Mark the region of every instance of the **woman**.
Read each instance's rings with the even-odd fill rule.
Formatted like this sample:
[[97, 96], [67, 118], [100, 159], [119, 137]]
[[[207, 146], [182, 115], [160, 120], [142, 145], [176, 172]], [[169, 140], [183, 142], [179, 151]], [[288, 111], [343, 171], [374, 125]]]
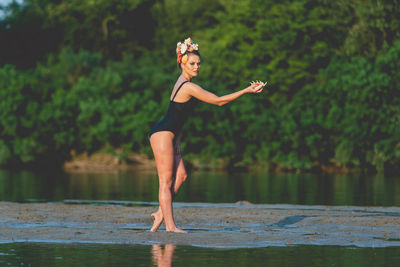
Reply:
[[182, 43], [177, 43], [177, 62], [182, 74], [178, 78], [171, 95], [169, 107], [165, 118], [153, 127], [150, 132], [150, 141], [156, 163], [159, 180], [159, 200], [160, 206], [157, 212], [151, 214], [153, 225], [150, 231], [155, 232], [160, 226], [164, 219], [167, 231], [172, 232], [186, 233], [177, 227], [174, 221], [173, 214], [172, 200], [178, 192], [180, 187], [187, 177], [187, 175], [180, 151], [180, 139], [181, 129], [189, 114], [192, 109], [194, 98], [210, 104], [221, 106], [230, 102], [247, 93], [260, 93], [265, 85], [261, 82], [257, 83], [253, 83], [248, 87], [237, 92], [219, 97], [212, 93], [203, 89], [191, 81], [198, 75], [200, 68], [200, 55], [198, 51], [198, 45], [193, 43], [189, 37]]

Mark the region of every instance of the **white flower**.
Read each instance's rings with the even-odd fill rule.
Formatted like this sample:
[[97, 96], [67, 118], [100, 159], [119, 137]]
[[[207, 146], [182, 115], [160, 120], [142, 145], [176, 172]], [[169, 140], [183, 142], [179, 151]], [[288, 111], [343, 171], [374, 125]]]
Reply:
[[267, 82], [257, 81], [259, 80], [250, 82], [251, 85], [256, 84], [257, 86], [262, 85], [264, 88], [267, 84]]
[[190, 37], [186, 39], [185, 39], [183, 43], [179, 42], [177, 44], [176, 53], [179, 54], [184, 55], [184, 54], [189, 52], [189, 53], [194, 51], [195, 49], [197, 52], [198, 48], [198, 44], [193, 43]]
[[180, 50], [182, 55], [186, 52], [187, 48], [187, 45], [185, 43], [181, 45], [181, 49]]
[[190, 37], [186, 39], [185, 38], [184, 44], [188, 45], [192, 44], [192, 41]]

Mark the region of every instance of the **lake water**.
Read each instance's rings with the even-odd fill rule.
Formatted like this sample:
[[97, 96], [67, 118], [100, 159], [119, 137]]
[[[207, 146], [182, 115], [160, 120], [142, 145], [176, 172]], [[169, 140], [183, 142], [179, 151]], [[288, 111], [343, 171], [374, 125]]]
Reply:
[[[314, 205], [346, 205], [369, 206], [400, 206], [400, 177], [386, 177], [382, 175], [372, 176], [358, 175], [325, 175], [303, 174], [288, 174], [274, 175], [266, 173], [237, 173], [233, 174], [210, 172], [192, 172], [174, 201], [184, 202], [233, 203], [239, 201], [248, 201], [252, 203], [274, 204], [278, 203]], [[158, 182], [156, 173], [148, 172], [82, 173], [69, 174], [61, 172], [37, 173], [26, 171], [14, 171], [0, 170], [0, 201], [28, 202], [33, 201], [62, 201], [66, 199], [83, 200], [118, 200], [156, 202], [158, 198]]]
[[400, 247], [380, 248], [361, 248], [326, 246], [269, 247], [265, 248], [239, 249], [215, 249], [186, 246], [162, 245], [145, 246], [111, 245], [65, 244], [67, 245], [52, 244], [12, 243], [14, 244], [0, 244], [0, 266], [35, 266], [46, 267], [69, 266], [80, 267], [87, 266], [94, 267], [133, 266], [138, 267], [143, 266], [172, 267], [170, 266], [195, 267], [207, 266], [212, 267], [237, 267], [260, 266], [276, 267], [301, 266], [333, 266], [338, 267], [397, 266], [400, 260]]
[[[211, 267], [222, 266], [386, 266], [396, 266], [400, 259], [400, 247], [374, 248], [364, 248], [325, 246], [297, 246], [230, 249], [203, 248], [187, 246], [161, 245], [146, 246], [90, 244], [11, 243], [0, 244], [0, 266], [141, 266], [207, 266]], [[400, 206], [400, 178], [383, 176], [290, 174], [275, 175], [263, 173], [254, 174], [244, 173], [230, 174], [226, 173], [192, 172], [176, 199], [177, 202], [196, 202], [233, 203], [239, 201], [270, 204], [279, 203], [317, 205], [396, 206]], [[55, 202], [67, 200], [76, 200], [157, 202], [158, 182], [155, 172], [133, 172], [70, 174], [61, 172], [37, 173], [26, 171], [14, 171], [0, 170], [0, 201], [27, 202]]]

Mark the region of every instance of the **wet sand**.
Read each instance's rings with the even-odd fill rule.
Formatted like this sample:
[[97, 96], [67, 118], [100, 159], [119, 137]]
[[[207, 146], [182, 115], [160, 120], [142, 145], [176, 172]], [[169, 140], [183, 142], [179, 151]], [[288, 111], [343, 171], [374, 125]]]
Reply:
[[165, 227], [161, 227], [157, 233], [148, 232], [152, 224], [148, 215], [156, 210], [156, 203], [124, 202], [99, 202], [67, 201], [63, 203], [18, 203], [0, 202], [0, 243], [19, 242], [81, 243], [144, 244], [164, 244], [187, 245], [217, 248], [257, 247], [303, 245], [328, 245], [372, 247], [400, 246], [400, 207], [316, 206], [292, 205], [254, 205], [246, 202], [233, 204], [175, 203], [174, 208], [177, 225], [190, 233], [186, 234], [165, 233]]

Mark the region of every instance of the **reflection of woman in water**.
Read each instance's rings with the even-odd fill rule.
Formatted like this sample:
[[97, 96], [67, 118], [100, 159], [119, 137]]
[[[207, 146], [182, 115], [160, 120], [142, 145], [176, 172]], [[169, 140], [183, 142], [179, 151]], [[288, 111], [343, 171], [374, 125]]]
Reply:
[[174, 221], [173, 214], [172, 200], [187, 177], [187, 175], [182, 158], [180, 148], [181, 129], [193, 107], [193, 100], [196, 98], [207, 103], [221, 106], [230, 102], [247, 93], [260, 93], [263, 89], [264, 83], [252, 83], [249, 87], [230, 94], [219, 97], [212, 93], [203, 89], [191, 80], [198, 75], [200, 68], [200, 55], [198, 51], [198, 45], [193, 43], [189, 37], [182, 43], [177, 43], [177, 61], [181, 74], [175, 84], [170, 99], [169, 107], [166, 116], [150, 130], [150, 142], [155, 159], [159, 180], [159, 200], [160, 206], [157, 212], [150, 214], [154, 224], [151, 229], [152, 232], [156, 232], [164, 219], [167, 231], [184, 233], [185, 232], [177, 227]]
[[152, 245], [152, 251], [151, 249], [153, 261], [154, 266], [161, 267], [170, 267], [172, 266], [172, 262], [174, 251], [176, 247], [172, 244], [166, 244], [164, 250], [162, 249], [161, 245]]

